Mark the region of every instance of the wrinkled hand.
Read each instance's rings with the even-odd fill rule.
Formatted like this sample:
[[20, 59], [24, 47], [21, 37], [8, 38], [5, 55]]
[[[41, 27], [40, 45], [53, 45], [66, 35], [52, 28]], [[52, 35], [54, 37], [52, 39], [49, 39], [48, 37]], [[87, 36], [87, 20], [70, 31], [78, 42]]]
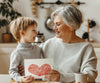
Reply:
[[59, 72], [55, 70], [52, 70], [46, 73], [48, 74], [45, 75], [45, 79], [47, 79], [49, 81], [59, 81], [60, 77], [60, 73]]
[[24, 76], [22, 79], [22, 83], [30, 83], [34, 80], [34, 76], [33, 78], [30, 74], [30, 76]]
[[18, 68], [18, 72], [22, 77], [22, 73], [24, 72], [24, 66], [19, 65]]

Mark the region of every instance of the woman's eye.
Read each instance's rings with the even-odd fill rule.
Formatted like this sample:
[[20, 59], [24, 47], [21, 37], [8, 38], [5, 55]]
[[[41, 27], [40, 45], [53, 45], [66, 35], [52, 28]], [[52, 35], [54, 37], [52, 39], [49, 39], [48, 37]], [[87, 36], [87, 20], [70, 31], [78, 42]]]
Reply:
[[57, 26], [60, 26], [60, 24], [57, 24]]
[[55, 24], [54, 25], [54, 26], [58, 26], [62, 25], [57, 23]]

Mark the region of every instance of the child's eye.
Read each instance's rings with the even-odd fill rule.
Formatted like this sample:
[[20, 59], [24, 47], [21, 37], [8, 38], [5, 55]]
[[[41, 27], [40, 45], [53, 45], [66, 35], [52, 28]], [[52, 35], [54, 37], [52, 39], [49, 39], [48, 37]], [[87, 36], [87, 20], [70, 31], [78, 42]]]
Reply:
[[33, 30], [31, 31], [35, 31], [37, 30]]

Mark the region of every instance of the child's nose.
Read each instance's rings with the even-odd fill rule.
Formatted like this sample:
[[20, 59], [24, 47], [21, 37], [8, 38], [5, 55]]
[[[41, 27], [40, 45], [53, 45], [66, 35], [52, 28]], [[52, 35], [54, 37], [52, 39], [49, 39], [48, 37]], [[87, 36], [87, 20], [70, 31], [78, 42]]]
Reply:
[[38, 34], [37, 30], [36, 32], [36, 36]]

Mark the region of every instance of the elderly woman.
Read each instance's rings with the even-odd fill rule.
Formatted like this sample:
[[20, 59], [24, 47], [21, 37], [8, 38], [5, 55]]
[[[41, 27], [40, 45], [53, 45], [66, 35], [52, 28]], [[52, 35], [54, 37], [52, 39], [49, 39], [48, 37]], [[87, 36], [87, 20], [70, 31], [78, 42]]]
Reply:
[[97, 58], [96, 58], [94, 50], [91, 44], [78, 37], [75, 33], [76, 30], [79, 29], [82, 23], [82, 15], [80, 11], [75, 7], [71, 5], [66, 5], [68, 6], [62, 7], [58, 9], [52, 13], [51, 17], [54, 22], [54, 29], [56, 33], [56, 36], [53, 38], [49, 39], [44, 43], [42, 48], [43, 52], [45, 58], [53, 58], [54, 60], [54, 68], [55, 70], [50, 71], [46, 77], [47, 78], [52, 80], [59, 78], [59, 72], [60, 74], [60, 81], [63, 83], [74, 82], [75, 80], [74, 72], [75, 73], [79, 73], [88, 74], [88, 82], [95, 82], [96, 77], [97, 75], [96, 66], [97, 62]]
[[97, 58], [96, 58], [94, 50], [91, 44], [86, 42], [82, 39], [78, 37], [75, 33], [76, 30], [79, 29], [82, 23], [82, 15], [80, 11], [80, 10], [75, 7], [71, 5], [67, 5], [69, 6], [62, 7], [58, 9], [52, 13], [51, 17], [54, 22], [54, 29], [56, 33], [56, 37], [49, 39], [45, 42], [42, 48], [44, 55], [45, 58], [53, 58], [54, 60], [54, 69], [58, 71], [60, 74], [60, 81], [65, 83], [72, 82], [76, 79], [73, 78], [75, 78], [74, 73], [79, 73], [88, 74], [88, 82], [94, 82], [96, 78], [97, 74], [96, 67], [97, 62]]

